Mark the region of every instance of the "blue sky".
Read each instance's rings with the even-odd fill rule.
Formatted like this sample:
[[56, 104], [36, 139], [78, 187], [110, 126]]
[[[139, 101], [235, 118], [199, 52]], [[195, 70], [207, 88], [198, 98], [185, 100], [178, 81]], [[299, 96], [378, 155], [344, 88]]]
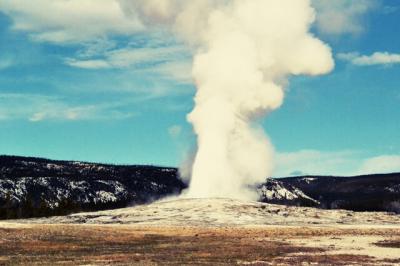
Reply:
[[[0, 0], [0, 154], [36, 156], [52, 158], [128, 164], [148, 164], [178, 166], [192, 149], [195, 139], [185, 116], [193, 106], [192, 98], [195, 92], [190, 76], [191, 53], [183, 44], [174, 39], [170, 33], [159, 30], [146, 31], [140, 21], [125, 16], [114, 0], [107, 0], [100, 3], [93, 0], [71, 1], [69, 5], [63, 6], [64, 1], [38, 0]], [[400, 36], [397, 31], [400, 20], [400, 5], [399, 1], [345, 0], [332, 1], [314, 0], [318, 15], [312, 31], [332, 47], [336, 63], [336, 69], [328, 75], [317, 77], [291, 77], [284, 106], [261, 121], [276, 149], [276, 176], [299, 174], [335, 174], [348, 175], [366, 173], [400, 171]]]

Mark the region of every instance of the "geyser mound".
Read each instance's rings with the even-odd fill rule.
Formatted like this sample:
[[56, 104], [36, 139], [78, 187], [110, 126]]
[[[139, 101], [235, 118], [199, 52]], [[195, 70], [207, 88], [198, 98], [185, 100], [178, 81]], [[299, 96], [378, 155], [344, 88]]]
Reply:
[[311, 225], [309, 226], [322, 225], [364, 224], [377, 225], [395, 225], [400, 223], [400, 217], [386, 213], [376, 212], [362, 212], [358, 213], [344, 210], [324, 210], [315, 208], [293, 207], [256, 202], [223, 198], [199, 198], [195, 199], [173, 199], [155, 202], [151, 204], [113, 210], [85, 213], [80, 213], [71, 215], [38, 219], [20, 220], [22, 222], [45, 224], [121, 224], [141, 226], [152, 226], [156, 227], [181, 226], [209, 227], [222, 226], [240, 226], [291, 225], [296, 226]]

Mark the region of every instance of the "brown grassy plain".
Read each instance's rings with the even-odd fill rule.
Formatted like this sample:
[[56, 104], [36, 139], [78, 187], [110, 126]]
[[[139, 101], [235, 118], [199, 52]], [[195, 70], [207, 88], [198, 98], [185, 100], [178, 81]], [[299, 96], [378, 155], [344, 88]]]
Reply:
[[[362, 229], [326, 227], [281, 227], [277, 226], [261, 227], [161, 227], [114, 225], [24, 225], [0, 223], [0, 265], [241, 265], [310, 265], [314, 264], [327, 265], [400, 265], [400, 229], [392, 228], [366, 228]], [[354, 251], [345, 245], [346, 241], [353, 245]]]

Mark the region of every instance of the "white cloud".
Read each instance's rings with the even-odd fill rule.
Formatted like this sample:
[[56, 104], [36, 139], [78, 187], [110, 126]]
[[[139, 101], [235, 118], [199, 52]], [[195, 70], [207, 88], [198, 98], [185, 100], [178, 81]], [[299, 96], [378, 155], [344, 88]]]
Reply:
[[155, 64], [156, 63], [168, 61], [178, 61], [187, 55], [188, 53], [187, 49], [183, 46], [179, 45], [170, 45], [172, 46], [155, 47], [133, 48], [126, 48], [109, 51], [105, 53], [103, 59], [67, 59], [66, 63], [71, 66], [85, 68], [124, 68], [137, 65]]
[[[0, 11], [10, 16], [14, 22], [13, 28], [17, 30], [21, 30], [30, 32], [31, 36], [38, 41], [46, 41], [58, 43], [89, 41], [99, 37], [103, 37], [109, 34], [118, 34], [127, 35], [141, 31], [145, 28], [138, 15], [135, 14], [135, 9], [127, 8], [130, 5], [123, 4], [128, 1], [108, 0], [28, 0], [0, 0]], [[313, 5], [317, 11], [317, 27], [320, 32], [328, 34], [357, 33], [363, 30], [363, 16], [374, 7], [377, 6], [377, 0], [312, 0]], [[164, 6], [156, 1], [154, 2], [162, 8]], [[387, 7], [386, 10], [393, 10], [393, 7]]]
[[13, 58], [9, 57], [2, 57], [4, 58], [0, 58], [0, 70], [6, 69], [13, 65], [14, 65], [14, 61]]
[[78, 42], [93, 40], [94, 38], [103, 37], [108, 34], [121, 34], [125, 35], [133, 33], [143, 29], [143, 26], [136, 16], [126, 16], [117, 0], [60, 0], [56, 1], [52, 0], [0, 0], [0, 11], [6, 14], [12, 18], [14, 23], [12, 27], [16, 30], [28, 31], [35, 40], [59, 43]]
[[382, 11], [385, 14], [390, 14], [398, 12], [400, 8], [399, 6], [393, 6], [387, 5], [389, 6], [383, 6]]
[[69, 106], [63, 103], [59, 103], [55, 105], [49, 104], [37, 108], [37, 111], [30, 115], [31, 116], [27, 119], [32, 122], [38, 122], [46, 120], [68, 120], [72, 121], [81, 120], [89, 120], [93, 119], [100, 118], [99, 112], [99, 108], [95, 106]]
[[351, 151], [336, 151], [328, 152], [313, 150], [302, 150], [293, 152], [277, 153], [275, 159], [276, 163], [275, 167], [274, 176], [280, 177], [292, 175], [294, 173], [303, 173], [309, 175], [347, 175], [355, 171], [357, 167], [358, 157], [358, 153]]
[[153, 67], [150, 71], [160, 74], [161, 76], [169, 78], [181, 83], [189, 84], [193, 83], [192, 72], [191, 74], [192, 68], [192, 64], [191, 62], [188, 58], [187, 60], [166, 62], [162, 64]]
[[366, 13], [377, 6], [377, 1], [373, 0], [312, 0], [313, 5], [316, 9], [317, 15], [316, 25], [319, 32], [325, 34], [333, 35], [348, 34], [358, 34], [364, 30], [364, 22], [363, 18]]
[[144, 64], [149, 63], [175, 60], [181, 56], [185, 54], [186, 50], [183, 46], [176, 45], [178, 46], [155, 47], [155, 48], [150, 47], [131, 49], [133, 48], [127, 48], [113, 51], [108, 54], [107, 57], [111, 65], [118, 67], [127, 67], [133, 65]]
[[129, 48], [117, 49], [105, 52], [101, 59], [83, 58], [67, 58], [65, 61], [66, 64], [73, 67], [88, 69], [124, 68], [131, 68], [142, 73], [153, 76], [158, 76], [158, 80], [164, 78], [180, 83], [188, 84], [192, 83], [192, 77], [191, 73], [192, 65], [190, 53], [188, 49], [182, 45], [178, 44], [170, 44], [165, 46], [134, 48]]
[[92, 41], [83, 43], [84, 49], [83, 49], [78, 52], [78, 56], [84, 58], [88, 58], [97, 56], [102, 55], [118, 46], [118, 42], [116, 41], [105, 38], [97, 38]]
[[38, 122], [46, 120], [67, 120], [71, 121], [80, 120], [107, 119], [124, 119], [132, 117], [133, 113], [118, 111], [119, 103], [83, 104], [73, 104], [67, 103], [63, 98], [49, 96], [28, 94], [10, 94], [0, 94], [0, 120], [25, 119], [34, 122]]
[[[191, 55], [188, 48], [178, 43], [172, 35], [156, 29], [145, 29], [138, 16], [134, 14], [135, 10], [129, 10], [130, 14], [126, 14], [127, 10], [123, 10], [118, 0], [29, 0], [0, 0], [0, 11], [12, 18], [14, 30], [24, 31], [31, 36], [33, 40], [63, 44], [79, 44], [82, 48], [73, 56], [65, 59], [65, 64], [74, 67], [86, 69], [133, 68], [137, 71], [154, 76], [158, 79], [165, 79], [187, 84], [192, 83], [191, 74]], [[116, 35], [136, 36], [130, 43], [118, 43], [117, 39], [112, 37]], [[0, 69], [8, 67], [9, 61], [0, 60]]]
[[358, 169], [358, 174], [364, 174], [385, 173], [389, 173], [400, 172], [400, 155], [384, 155], [382, 156], [374, 157], [366, 160], [363, 162], [359, 170]]
[[331, 175], [346, 176], [381, 173], [400, 172], [400, 155], [384, 155], [373, 157], [364, 156], [361, 152], [353, 151], [331, 151], [331, 152], [312, 150], [301, 150], [299, 151], [281, 153], [277, 153], [275, 158], [276, 164], [274, 176], [281, 177], [295, 175]]
[[337, 55], [338, 58], [342, 60], [348, 61], [355, 65], [361, 66], [382, 65], [387, 65], [400, 64], [400, 54], [391, 53], [387, 52], [376, 52], [371, 55], [360, 55], [357, 53], [354, 52], [350, 53], [341, 53]]
[[177, 138], [181, 135], [182, 131], [182, 126], [178, 125], [173, 125], [168, 128], [168, 132], [172, 139], [173, 138]]
[[67, 58], [65, 62], [67, 65], [79, 68], [90, 69], [94, 69], [109, 68], [111, 67], [109, 63], [107, 61], [99, 59], [91, 60], [79, 60], [72, 58]]

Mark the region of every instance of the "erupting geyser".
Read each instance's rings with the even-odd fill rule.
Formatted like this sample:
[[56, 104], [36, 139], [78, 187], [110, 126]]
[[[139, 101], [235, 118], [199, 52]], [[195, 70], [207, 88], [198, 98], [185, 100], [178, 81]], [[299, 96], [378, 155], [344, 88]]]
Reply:
[[192, 123], [198, 138], [197, 151], [192, 168], [192, 175], [188, 192], [189, 197], [219, 197], [250, 198], [254, 196], [247, 187], [255, 183], [264, 181], [267, 176], [271, 174], [273, 147], [255, 120], [282, 105], [288, 76], [293, 75], [318, 75], [330, 72], [334, 65], [330, 48], [308, 31], [315, 18], [315, 12], [309, 0], [143, 0], [131, 1], [127, 0], [120, 3], [133, 12], [139, 12], [143, 20], [154, 25], [167, 25], [190, 45], [194, 49], [193, 69], [192, 73], [197, 87], [194, 110], [188, 115], [188, 120]]

